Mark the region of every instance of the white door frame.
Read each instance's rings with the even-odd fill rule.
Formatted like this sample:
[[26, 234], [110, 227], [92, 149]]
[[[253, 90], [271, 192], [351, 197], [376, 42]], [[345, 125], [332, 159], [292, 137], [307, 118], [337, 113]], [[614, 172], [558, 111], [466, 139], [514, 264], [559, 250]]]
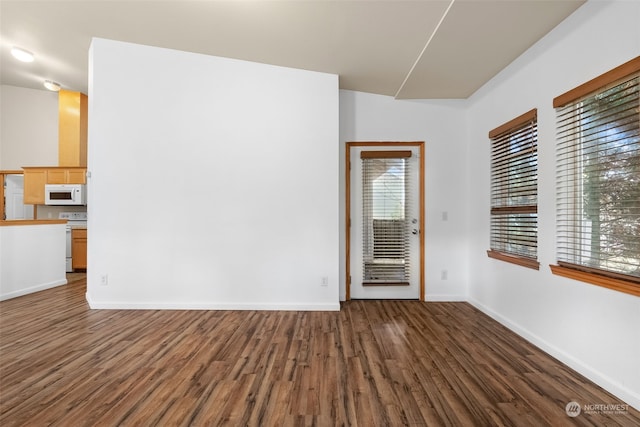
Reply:
[[379, 147], [383, 146], [396, 147], [419, 147], [419, 157], [418, 199], [419, 209], [419, 260], [419, 275], [420, 279], [419, 288], [419, 300], [424, 302], [425, 298], [424, 245], [425, 241], [424, 236], [425, 204], [425, 193], [424, 189], [425, 185], [424, 149], [425, 141], [411, 142], [373, 141], [369, 142], [347, 142], [345, 156], [346, 178], [345, 184], [346, 208], [345, 224], [346, 224], [345, 248], [346, 262], [346, 291], [345, 300], [351, 300], [351, 278], [351, 200], [351, 149], [354, 147]]

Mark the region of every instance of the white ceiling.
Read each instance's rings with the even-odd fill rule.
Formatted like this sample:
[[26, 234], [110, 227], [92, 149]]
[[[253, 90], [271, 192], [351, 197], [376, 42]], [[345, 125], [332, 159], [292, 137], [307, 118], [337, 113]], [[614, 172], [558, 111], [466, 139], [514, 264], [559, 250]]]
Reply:
[[[1, 0], [0, 5], [0, 80], [2, 84], [41, 89], [44, 79], [57, 81], [66, 89], [88, 93], [88, 50], [92, 36], [269, 64], [339, 74], [340, 88], [386, 95], [407, 99], [467, 98], [480, 87], [583, 4], [585, 0], [491, 0], [355, 1], [102, 1], [19, 1]], [[16, 61], [9, 53], [12, 46], [18, 46], [35, 53], [36, 61], [27, 64]]]

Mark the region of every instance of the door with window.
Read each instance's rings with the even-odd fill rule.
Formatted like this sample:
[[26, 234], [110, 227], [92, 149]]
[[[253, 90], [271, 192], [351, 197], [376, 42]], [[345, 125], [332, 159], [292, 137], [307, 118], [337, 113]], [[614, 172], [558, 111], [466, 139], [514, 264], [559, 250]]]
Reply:
[[421, 231], [423, 223], [421, 168], [422, 143], [368, 143], [350, 143], [348, 159], [350, 164], [349, 174], [349, 219], [347, 296], [356, 299], [423, 299], [422, 249], [423, 243]]

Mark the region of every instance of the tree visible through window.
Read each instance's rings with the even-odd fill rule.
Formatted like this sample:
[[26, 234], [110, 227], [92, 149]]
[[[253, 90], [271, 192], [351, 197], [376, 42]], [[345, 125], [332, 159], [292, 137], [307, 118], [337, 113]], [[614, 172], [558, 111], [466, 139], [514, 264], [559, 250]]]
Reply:
[[[632, 74], [613, 82], [603, 81], [601, 85], [587, 94], [561, 105], [557, 97], [554, 104], [557, 108], [557, 147], [558, 261], [560, 265], [625, 279], [640, 282], [640, 78], [636, 70]], [[636, 69], [640, 64], [636, 58]]]

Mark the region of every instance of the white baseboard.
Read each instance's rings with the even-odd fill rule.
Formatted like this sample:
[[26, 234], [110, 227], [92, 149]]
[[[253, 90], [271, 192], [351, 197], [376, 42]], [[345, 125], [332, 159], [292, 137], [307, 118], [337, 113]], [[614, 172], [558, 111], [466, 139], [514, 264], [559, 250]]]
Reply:
[[425, 295], [425, 301], [428, 302], [467, 302], [467, 297], [463, 295], [438, 294]]
[[88, 292], [86, 295], [86, 299], [91, 309], [130, 310], [230, 310], [285, 311], [340, 311], [340, 303], [321, 304], [291, 303], [205, 303], [200, 302], [196, 303], [164, 303], [160, 302], [154, 303], [107, 302], [93, 302]]
[[17, 290], [4, 294], [0, 295], [0, 301], [2, 301], [18, 297], [40, 291], [63, 285], [67, 284], [67, 279], [61, 279], [52, 282], [40, 284], [26, 288]]
[[[536, 335], [516, 324], [477, 301], [468, 297], [467, 301], [481, 311], [544, 351], [605, 389], [623, 401], [636, 409], [640, 410], [640, 394], [623, 386], [618, 382], [614, 380], [557, 347], [553, 345]], [[581, 402], [585, 404], [594, 403], [615, 403], [613, 402]]]

